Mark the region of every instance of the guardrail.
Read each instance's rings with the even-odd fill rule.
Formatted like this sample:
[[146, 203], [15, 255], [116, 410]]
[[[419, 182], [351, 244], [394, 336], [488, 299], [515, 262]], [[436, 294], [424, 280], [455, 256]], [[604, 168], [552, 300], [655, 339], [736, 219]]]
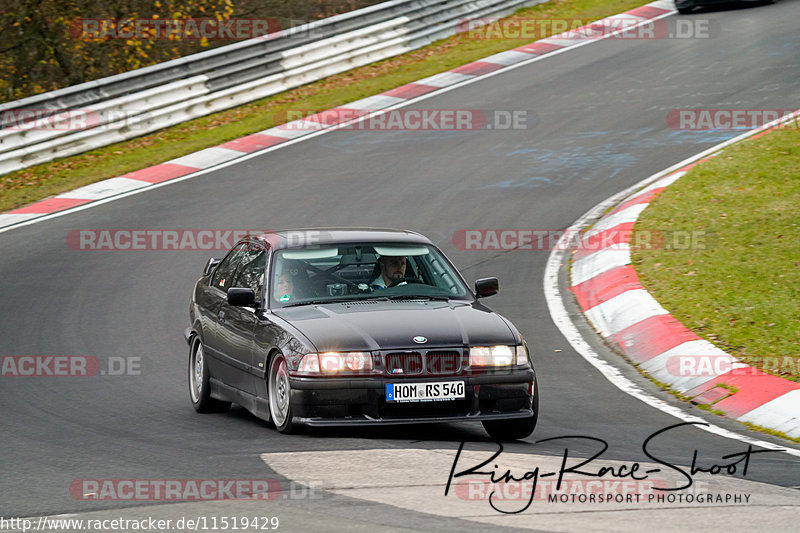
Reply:
[[[541, 3], [548, 0], [394, 0], [296, 27], [280, 33], [252, 39], [144, 68], [0, 105], [0, 117], [38, 110], [59, 111], [45, 119], [39, 128], [0, 128], [0, 175], [55, 159], [106, 146], [212, 113], [244, 104], [360, 66], [416, 49], [455, 33], [459, 22], [466, 18], [488, 18], [504, 16], [523, 6]], [[75, 127], [51, 127], [66, 121], [76, 122]]]

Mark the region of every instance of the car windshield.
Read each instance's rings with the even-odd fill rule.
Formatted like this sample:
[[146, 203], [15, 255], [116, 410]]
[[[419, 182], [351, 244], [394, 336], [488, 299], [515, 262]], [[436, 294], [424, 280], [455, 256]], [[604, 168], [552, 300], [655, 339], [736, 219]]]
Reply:
[[460, 277], [438, 249], [431, 245], [417, 244], [348, 243], [282, 250], [275, 254], [271, 270], [270, 296], [272, 307], [285, 307], [308, 304], [367, 299], [471, 299], [471, 295]]

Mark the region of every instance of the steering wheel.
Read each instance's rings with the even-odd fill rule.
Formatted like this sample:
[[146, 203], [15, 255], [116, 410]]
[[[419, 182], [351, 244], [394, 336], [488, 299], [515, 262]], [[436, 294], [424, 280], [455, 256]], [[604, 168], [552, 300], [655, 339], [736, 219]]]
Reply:
[[411, 284], [424, 284], [424, 282], [415, 277], [404, 277], [393, 281], [386, 287], [389, 288], [394, 287], [398, 285], [403, 282]]
[[338, 283], [342, 283], [354, 289], [358, 290], [358, 284], [350, 280], [344, 278], [333, 273], [324, 272], [319, 275], [325, 280], [333, 281]]

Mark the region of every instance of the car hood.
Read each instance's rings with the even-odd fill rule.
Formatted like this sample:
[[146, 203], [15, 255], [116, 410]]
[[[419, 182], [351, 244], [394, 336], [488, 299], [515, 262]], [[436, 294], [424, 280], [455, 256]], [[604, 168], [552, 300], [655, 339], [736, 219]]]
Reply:
[[[367, 351], [399, 349], [415, 347], [422, 348], [480, 345], [515, 344], [516, 338], [502, 317], [478, 303], [433, 301], [364, 301], [318, 305], [312, 305], [274, 311], [276, 315], [290, 323], [312, 342], [318, 351]], [[415, 343], [414, 338], [422, 336], [428, 340], [423, 344]]]

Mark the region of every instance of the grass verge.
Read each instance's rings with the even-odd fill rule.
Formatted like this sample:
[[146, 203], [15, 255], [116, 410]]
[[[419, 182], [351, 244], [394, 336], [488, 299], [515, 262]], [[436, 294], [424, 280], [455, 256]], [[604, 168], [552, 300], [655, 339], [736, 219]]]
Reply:
[[[519, 39], [477, 39], [466, 31], [412, 52], [356, 69], [243, 106], [204, 117], [128, 141], [0, 176], [0, 212], [8, 210], [91, 183], [157, 164], [281, 124], [288, 111], [300, 110], [314, 112], [331, 108], [411, 82], [551, 35], [546, 31]], [[576, 18], [586, 23], [643, 5], [646, 0], [552, 0], [548, 3], [520, 10], [508, 19], [519, 20], [553, 20], [568, 21], [571, 28]], [[553, 25], [537, 25], [536, 30], [551, 29]]]
[[633, 264], [645, 288], [682, 323], [700, 336], [741, 360], [768, 373], [800, 382], [800, 251], [800, 124], [794, 124], [728, 147], [716, 157], [695, 167], [661, 194], [641, 215], [635, 227], [637, 233], [662, 234], [664, 246], [635, 249], [632, 254]]
[[767, 428], [748, 422], [743, 423], [752, 430], [761, 432], [797, 443], [800, 443], [800, 438], [791, 437], [784, 433], [779, 431]]

